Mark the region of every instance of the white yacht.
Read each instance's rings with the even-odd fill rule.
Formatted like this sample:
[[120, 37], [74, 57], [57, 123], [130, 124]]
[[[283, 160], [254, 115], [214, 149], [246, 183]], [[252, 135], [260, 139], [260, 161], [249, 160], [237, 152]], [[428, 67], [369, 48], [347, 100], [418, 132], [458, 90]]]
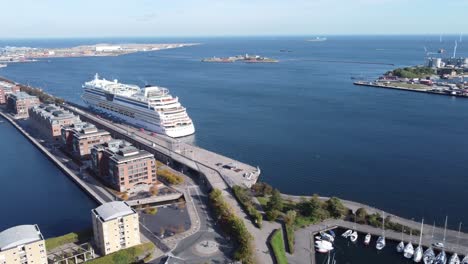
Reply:
[[195, 130], [193, 123], [187, 113], [185, 108], [181, 105], [177, 97], [173, 97], [166, 88], [155, 86], [146, 86], [142, 88], [136, 85], [126, 84], [119, 83], [117, 80], [111, 81], [99, 78], [97, 73], [92, 81], [87, 82], [83, 85], [84, 91], [82, 98], [87, 105], [94, 110], [108, 114], [115, 118], [144, 129], [169, 136], [174, 138], [186, 136], [193, 134]]
[[364, 243], [365, 245], [369, 245], [371, 240], [371, 235], [369, 232], [365, 237]]
[[449, 264], [460, 264], [460, 260], [457, 253], [454, 253], [449, 260]]

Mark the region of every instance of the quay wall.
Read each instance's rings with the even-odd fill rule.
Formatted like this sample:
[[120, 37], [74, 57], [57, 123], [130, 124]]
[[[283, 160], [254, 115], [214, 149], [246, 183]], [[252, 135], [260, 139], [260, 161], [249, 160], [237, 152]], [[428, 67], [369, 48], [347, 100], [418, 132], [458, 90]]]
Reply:
[[43, 153], [45, 154], [47, 158], [51, 161], [63, 172], [83, 190], [94, 200], [99, 204], [105, 203], [104, 199], [103, 199], [90, 188], [72, 171], [68, 168], [61, 162], [34, 138], [26, 131], [15, 122], [11, 117], [4, 113], [5, 112], [0, 111], [0, 115], [9, 122], [27, 139], [37, 148]]

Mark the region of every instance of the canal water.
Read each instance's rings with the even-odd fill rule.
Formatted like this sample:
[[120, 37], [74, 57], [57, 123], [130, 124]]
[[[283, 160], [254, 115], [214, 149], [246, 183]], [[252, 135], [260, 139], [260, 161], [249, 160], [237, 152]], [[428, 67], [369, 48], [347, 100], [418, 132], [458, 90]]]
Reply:
[[[168, 87], [186, 107], [196, 126], [196, 144], [251, 164], [261, 166], [262, 179], [285, 193], [300, 195], [333, 195], [371, 205], [410, 218], [419, 219], [423, 217], [429, 222], [435, 221], [442, 226], [445, 215], [449, 215], [449, 226], [456, 228], [459, 221], [468, 222], [466, 199], [468, 164], [464, 159], [468, 154], [468, 99], [354, 86], [351, 78], [374, 78], [396, 67], [420, 64], [424, 63], [424, 46], [431, 52], [440, 49], [451, 50], [456, 36], [444, 38], [446, 42], [440, 43], [438, 36], [330, 36], [326, 42], [307, 42], [305, 37], [222, 38], [200, 39], [126, 39], [6, 40], [0, 41], [0, 46], [62, 47], [85, 44], [135, 42], [201, 42], [199, 46], [113, 57], [44, 59], [34, 63], [12, 64], [0, 70], [0, 74], [18, 81], [41, 87], [48, 92], [81, 104], [81, 85], [97, 73], [106, 78], [139, 85], [154, 84]], [[220, 64], [199, 62], [203, 57], [230, 56], [245, 53], [256, 54], [279, 59], [277, 64]], [[458, 45], [458, 55], [468, 57], [468, 41]]]
[[0, 179], [1, 183], [0, 198], [0, 209], [1, 213], [0, 222], [0, 231], [16, 225], [29, 224], [37, 224], [45, 237], [59, 236], [69, 232], [91, 228], [91, 219], [90, 210], [96, 206], [95, 202], [91, 199], [38, 150], [9, 123], [0, 117]]

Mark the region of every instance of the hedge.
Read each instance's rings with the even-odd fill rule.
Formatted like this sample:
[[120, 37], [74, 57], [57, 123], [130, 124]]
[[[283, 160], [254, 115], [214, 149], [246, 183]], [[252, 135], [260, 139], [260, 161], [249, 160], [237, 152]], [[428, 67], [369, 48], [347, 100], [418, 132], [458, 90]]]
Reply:
[[281, 264], [287, 264], [288, 262], [286, 256], [282, 231], [281, 229], [277, 229], [273, 234], [271, 237], [270, 241], [270, 245], [273, 250], [274, 255], [276, 260], [276, 263]]

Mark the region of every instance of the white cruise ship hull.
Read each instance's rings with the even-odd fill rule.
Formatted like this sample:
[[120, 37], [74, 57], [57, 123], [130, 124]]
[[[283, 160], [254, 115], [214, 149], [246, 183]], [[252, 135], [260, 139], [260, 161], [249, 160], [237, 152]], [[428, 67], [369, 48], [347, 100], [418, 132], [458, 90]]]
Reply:
[[83, 100], [89, 107], [97, 112], [108, 114], [128, 124], [150, 131], [160, 134], [166, 135], [174, 138], [183, 137], [191, 135], [195, 133], [195, 129], [193, 124], [175, 127], [173, 128], [165, 128], [161, 126], [156, 122], [150, 122], [144, 119], [133, 117], [128, 116], [112, 110], [101, 107], [100, 105], [106, 104], [107, 105], [111, 104], [116, 109], [125, 109], [126, 105], [120, 105], [116, 103], [107, 101], [105, 98], [100, 98], [96, 96], [88, 97], [85, 92], [83, 96]]

